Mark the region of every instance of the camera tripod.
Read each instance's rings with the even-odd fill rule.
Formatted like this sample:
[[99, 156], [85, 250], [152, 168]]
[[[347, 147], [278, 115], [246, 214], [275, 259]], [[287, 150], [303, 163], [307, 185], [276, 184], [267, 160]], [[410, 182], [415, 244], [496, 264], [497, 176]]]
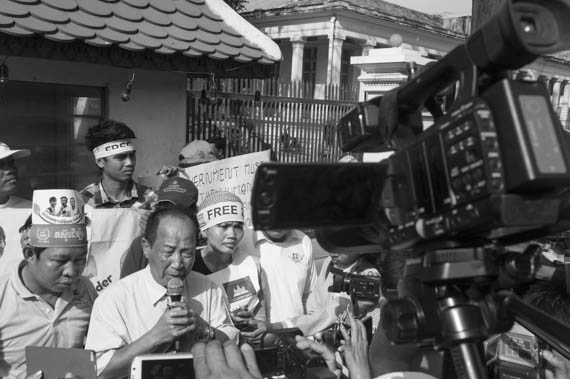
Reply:
[[413, 342], [421, 346], [431, 346], [437, 350], [447, 350], [454, 362], [456, 378], [487, 379], [488, 375], [483, 358], [483, 341], [494, 334], [508, 332], [516, 321], [570, 360], [570, 328], [558, 320], [521, 300], [510, 288], [532, 278], [539, 251], [527, 251], [523, 254], [509, 255], [492, 248], [468, 248], [444, 249], [431, 251], [406, 261], [403, 278], [398, 285], [399, 298], [388, 302], [382, 310], [382, 326], [388, 338], [396, 344]]

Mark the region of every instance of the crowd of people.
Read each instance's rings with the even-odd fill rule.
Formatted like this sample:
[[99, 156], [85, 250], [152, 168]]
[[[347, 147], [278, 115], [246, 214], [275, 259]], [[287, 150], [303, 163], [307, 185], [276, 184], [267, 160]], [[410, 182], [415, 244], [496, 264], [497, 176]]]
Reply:
[[[178, 167], [164, 166], [159, 173], [167, 177], [156, 191], [139, 184], [133, 177], [136, 166], [135, 132], [126, 124], [110, 119], [88, 129], [86, 143], [99, 170], [98, 179], [81, 190], [35, 190], [33, 202], [16, 196], [18, 176], [16, 160], [30, 156], [30, 151], [13, 149], [0, 143], [0, 209], [30, 209], [32, 214], [20, 229], [22, 244], [22, 261], [10, 274], [0, 277], [0, 302], [2, 309], [0, 320], [0, 377], [24, 378], [27, 374], [25, 346], [44, 346], [88, 349], [96, 352], [98, 376], [103, 377], [126, 377], [133, 357], [141, 354], [191, 350], [194, 345], [214, 341], [258, 345], [266, 332], [276, 329], [296, 327], [309, 336], [331, 325], [336, 319], [325, 310], [326, 290], [318, 275], [310, 238], [298, 229], [246, 233], [244, 223], [244, 205], [238, 196], [224, 190], [211, 193], [198, 205], [198, 189], [184, 175], [184, 168], [218, 159], [214, 147], [204, 141], [194, 141], [181, 150]], [[121, 279], [98, 294], [89, 278], [82, 276], [89, 257], [87, 235], [84, 228], [90, 222], [85, 215], [88, 209], [128, 208], [146, 210], [141, 220], [142, 234], [134, 239], [121, 264]], [[60, 228], [82, 234], [72, 245], [67, 241], [42, 236]], [[181, 298], [173, 300], [168, 294], [171, 279], [180, 279], [183, 290]], [[245, 250], [239, 242], [250, 237], [254, 251]]]
[[[23, 378], [41, 378], [41, 373], [27, 373], [25, 346], [40, 346], [87, 349], [95, 352], [99, 378], [128, 377], [131, 360], [141, 354], [192, 351], [196, 378], [257, 378], [261, 376], [255, 358], [254, 349], [269, 331], [297, 327], [304, 337], [296, 336], [297, 347], [319, 353], [335, 375], [347, 374], [338, 368], [347, 367], [350, 378], [395, 377], [421, 378], [440, 377], [440, 367], [426, 369], [417, 358], [426, 352], [413, 346], [393, 348], [379, 326], [380, 302], [364, 304], [363, 318], [371, 320], [376, 331], [371, 339], [363, 320], [355, 318], [349, 294], [333, 294], [328, 291], [334, 271], [381, 278], [385, 271], [362, 256], [334, 254], [324, 263], [319, 274], [314, 260], [311, 239], [301, 230], [246, 231], [243, 200], [229, 191], [210, 192], [198, 205], [199, 192], [195, 185], [185, 177], [183, 168], [217, 160], [213, 145], [196, 140], [181, 150], [179, 167], [165, 166], [159, 172], [166, 178], [156, 191], [133, 180], [136, 163], [135, 133], [124, 123], [108, 120], [89, 128], [85, 141], [99, 170], [98, 180], [80, 190], [35, 190], [32, 201], [16, 197], [18, 176], [15, 161], [30, 155], [29, 150], [15, 150], [0, 142], [0, 209], [30, 209], [32, 214], [21, 228], [22, 262], [7, 275], [0, 276], [0, 377]], [[120, 279], [98, 294], [92, 282], [82, 275], [88, 260], [87, 218], [84, 211], [90, 207], [96, 209], [132, 208], [147, 211], [141, 219], [142, 234], [134, 239], [122, 263]], [[343, 341], [337, 352], [319, 339], [319, 334], [336, 323], [340, 316], [345, 321], [339, 324]], [[544, 355], [557, 378], [568, 377], [566, 362], [553, 353]], [[0, 257], [6, 240], [5, 232], [0, 229]], [[251, 238], [251, 250], [241, 243], [246, 238]]]

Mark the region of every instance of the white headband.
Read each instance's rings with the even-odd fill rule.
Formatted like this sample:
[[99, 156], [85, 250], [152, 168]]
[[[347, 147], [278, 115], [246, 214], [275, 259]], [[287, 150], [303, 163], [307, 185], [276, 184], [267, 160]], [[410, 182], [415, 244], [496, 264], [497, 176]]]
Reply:
[[95, 159], [98, 159], [114, 155], [128, 152], [132, 151], [136, 151], [132, 139], [125, 139], [123, 140], [113, 141], [98, 146], [93, 149], [93, 152]]
[[243, 204], [238, 202], [228, 201], [226, 202], [222, 202], [211, 205], [199, 211], [197, 215], [201, 231], [203, 232], [210, 227], [221, 223], [235, 221], [240, 222], [244, 222], [244, 217]]

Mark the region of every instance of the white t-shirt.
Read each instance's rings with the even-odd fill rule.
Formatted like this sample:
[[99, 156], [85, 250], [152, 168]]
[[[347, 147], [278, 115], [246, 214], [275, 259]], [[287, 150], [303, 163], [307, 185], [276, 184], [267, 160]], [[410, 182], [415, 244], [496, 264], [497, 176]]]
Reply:
[[213, 281], [224, 288], [229, 300], [231, 312], [247, 305], [252, 298], [259, 297], [259, 293], [261, 289], [261, 275], [259, 262], [257, 258], [246, 254], [239, 250], [232, 255], [232, 263], [227, 267], [219, 271], [206, 275]]
[[255, 232], [254, 239], [255, 252], [259, 259], [267, 287], [264, 291], [269, 322], [275, 327], [297, 327], [306, 335], [311, 335], [323, 330], [334, 322], [334, 316], [329, 315], [325, 307], [326, 299], [323, 298], [322, 279], [318, 278], [313, 257], [312, 246], [310, 238], [299, 230], [292, 230], [283, 242], [276, 243], [268, 240], [262, 232]]

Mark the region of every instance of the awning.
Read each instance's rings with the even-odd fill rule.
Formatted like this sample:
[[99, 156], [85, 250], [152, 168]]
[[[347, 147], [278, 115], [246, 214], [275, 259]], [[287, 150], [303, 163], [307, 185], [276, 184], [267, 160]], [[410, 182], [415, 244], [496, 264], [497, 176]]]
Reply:
[[269, 75], [273, 64], [282, 60], [279, 47], [268, 37], [236, 13], [222, 0], [0, 0], [0, 55], [11, 56], [22, 56], [105, 64], [122, 67], [180, 71], [198, 74], [214, 73], [220, 76], [251, 76], [260, 77]]

